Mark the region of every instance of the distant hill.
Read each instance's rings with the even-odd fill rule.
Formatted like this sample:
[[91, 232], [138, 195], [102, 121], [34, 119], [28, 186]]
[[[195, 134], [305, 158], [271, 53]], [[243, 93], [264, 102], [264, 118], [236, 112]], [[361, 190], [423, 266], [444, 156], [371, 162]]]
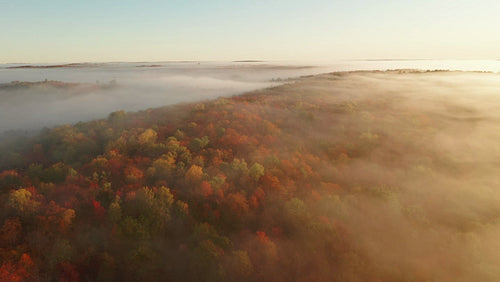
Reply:
[[33, 89], [41, 90], [45, 89], [47, 90], [51, 89], [66, 90], [73, 90], [77, 89], [82, 91], [83, 90], [87, 90], [107, 88], [112, 87], [117, 85], [115, 81], [108, 83], [101, 84], [81, 83], [72, 83], [59, 81], [49, 80], [45, 80], [43, 81], [32, 82], [22, 81], [13, 81], [9, 83], [0, 83], [0, 91], [13, 91]]
[[71, 64], [66, 64], [46, 65], [32, 65], [12, 66], [6, 68], [9, 69], [16, 69], [31, 68], [35, 68], [35, 69], [39, 68], [43, 69], [44, 68], [74, 68], [93, 67], [97, 67], [103, 64], [91, 63], [69, 63]]
[[139, 65], [135, 67], [161, 67], [164, 65], [156, 64], [152, 64], [150, 65]]
[[236, 60], [232, 62], [247, 63], [259, 63], [264, 62], [266, 61], [258, 60]]
[[83, 84], [75, 83], [69, 83], [58, 81], [48, 80], [44, 80], [46, 81], [31, 82], [21, 81], [13, 81], [9, 83], [4, 83], [0, 84], [0, 90], [12, 90], [28, 88], [37, 87], [43, 87], [66, 88], [72, 88]]

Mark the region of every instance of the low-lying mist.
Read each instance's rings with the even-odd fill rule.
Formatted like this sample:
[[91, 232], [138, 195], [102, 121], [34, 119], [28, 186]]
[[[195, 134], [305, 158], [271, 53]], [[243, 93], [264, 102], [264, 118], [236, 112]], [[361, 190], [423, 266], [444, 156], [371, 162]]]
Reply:
[[[297, 95], [305, 110], [314, 115], [308, 128], [300, 128], [290, 120], [290, 135], [300, 139], [306, 151], [322, 152], [330, 156], [334, 164], [326, 162], [319, 170], [320, 179], [329, 179], [348, 191], [335, 202], [328, 200], [310, 207], [318, 212], [339, 219], [348, 231], [354, 254], [345, 257], [344, 266], [337, 271], [344, 274], [344, 281], [378, 279], [385, 281], [499, 281], [500, 274], [500, 162], [500, 75], [488, 73], [434, 72], [393, 71], [369, 73], [361, 72], [321, 75], [290, 86], [282, 95]], [[315, 258], [318, 264], [329, 257], [326, 253]], [[301, 135], [295, 134], [297, 130], [304, 131]]]
[[[56, 278], [75, 273], [84, 280], [128, 280], [215, 281], [500, 281], [500, 125], [500, 74], [465, 72], [399, 70], [342, 72], [303, 77], [274, 87], [253, 91], [243, 95], [146, 110], [134, 113], [116, 112], [105, 119], [47, 130], [23, 144], [3, 148], [0, 166], [10, 169], [0, 173], [2, 219], [2, 258], [23, 270], [26, 264], [23, 252], [32, 256], [37, 268], [30, 268], [32, 277]], [[221, 96], [220, 88], [252, 89], [257, 83], [199, 77], [170, 76], [163, 79], [142, 80], [129, 88], [143, 91], [129, 91], [119, 83], [79, 85], [81, 91], [97, 88], [108, 96], [96, 94], [95, 99], [106, 102], [102, 109], [116, 101], [134, 108], [142, 92], [151, 101], [165, 99], [159, 94], [149, 94], [166, 85], [177, 91], [186, 85], [196, 83], [200, 94]], [[54, 101], [70, 113], [71, 109], [95, 102], [89, 94], [75, 93], [66, 105], [62, 96]], [[49, 82], [55, 87], [64, 88], [68, 85]]]
[[[49, 65], [0, 64], [0, 133], [9, 130], [38, 130], [43, 127], [49, 127], [106, 117], [111, 112], [119, 110], [133, 111], [185, 102], [189, 102], [239, 94], [253, 90], [277, 85], [290, 78], [336, 71], [407, 69], [439, 69], [500, 71], [500, 61], [490, 61], [387, 60], [359, 61], [311, 62], [275, 62], [253, 61], [219, 62], [176, 62], [136, 63], [92, 63]], [[47, 80], [67, 83], [86, 84], [84, 88], [76, 86], [56, 89], [49, 86], [41, 87], [21, 87], [13, 91], [2, 86], [14, 81], [27, 82], [42, 82]], [[103, 88], [102, 85], [117, 82], [114, 88]]]
[[[149, 65], [124, 63], [116, 64], [61, 65], [56, 67], [45, 67], [31, 66], [0, 69], [0, 105], [0, 133], [9, 130], [35, 130], [56, 125], [69, 124], [105, 117], [111, 112], [119, 110], [133, 111], [185, 102], [189, 102], [239, 94], [248, 91], [276, 85], [282, 80], [306, 74], [317, 73], [319, 69], [305, 66], [291, 66], [260, 64], [244, 64], [240, 63], [224, 64], [171, 63], [167, 64]], [[12, 81], [19, 82], [41, 82], [35, 85], [25, 85], [17, 83], [17, 87], [12, 87]], [[69, 84], [64, 88], [49, 82], [61, 82]]]

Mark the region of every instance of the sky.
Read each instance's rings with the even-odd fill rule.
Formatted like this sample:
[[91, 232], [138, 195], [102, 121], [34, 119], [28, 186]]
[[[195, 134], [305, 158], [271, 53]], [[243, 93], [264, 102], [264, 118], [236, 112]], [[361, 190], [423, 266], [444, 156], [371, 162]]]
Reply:
[[287, 0], [216, 0], [212, 1], [100, 0], [73, 1], [63, 0], [0, 0], [0, 63], [40, 63], [189, 60], [197, 61], [264, 60], [321, 61], [352, 59], [500, 59], [500, 0], [368, 0], [330, 1], [316, 0], [301, 1]]

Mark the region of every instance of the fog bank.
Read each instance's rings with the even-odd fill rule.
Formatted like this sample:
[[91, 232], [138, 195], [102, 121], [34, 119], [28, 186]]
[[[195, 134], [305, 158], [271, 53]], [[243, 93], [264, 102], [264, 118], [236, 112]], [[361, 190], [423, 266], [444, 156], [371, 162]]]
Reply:
[[[0, 76], [4, 83], [0, 89], [0, 133], [9, 130], [36, 130], [46, 126], [66, 124], [106, 117], [111, 112], [119, 110], [133, 111], [183, 102], [188, 102], [238, 94], [248, 91], [278, 85], [277, 80], [300, 76], [311, 72], [311, 68], [299, 66], [243, 65], [239, 64], [229, 65], [199, 65], [195, 63], [180, 63], [161, 66], [145, 66], [133, 64], [118, 64], [92, 65], [49, 68], [30, 67], [1, 69]], [[47, 81], [45, 80], [76, 84], [69, 87], [60, 88], [49, 84], [12, 87], [7, 87], [11, 81]], [[111, 83], [114, 87], [104, 87]], [[86, 84], [85, 88], [77, 84]]]
[[[284, 80], [301, 76], [337, 71], [398, 69], [402, 68], [425, 69], [439, 69], [493, 71], [500, 71], [500, 61], [403, 61], [382, 60], [378, 61], [358, 61], [312, 62], [308, 64], [301, 62], [187, 62], [125, 63], [75, 64], [46, 65], [40, 64], [34, 65], [16, 64], [0, 65], [0, 85], [16, 81], [60, 81], [66, 83], [93, 84], [95, 87], [79, 88], [53, 89], [49, 87], [22, 87], [14, 91], [0, 87], [0, 132], [11, 130], [37, 130], [45, 126], [50, 127], [56, 125], [66, 124], [106, 117], [110, 112], [121, 110], [132, 111], [184, 102], [188, 102], [238, 94], [253, 90], [277, 85]], [[116, 87], [103, 89], [101, 85], [116, 81]]]

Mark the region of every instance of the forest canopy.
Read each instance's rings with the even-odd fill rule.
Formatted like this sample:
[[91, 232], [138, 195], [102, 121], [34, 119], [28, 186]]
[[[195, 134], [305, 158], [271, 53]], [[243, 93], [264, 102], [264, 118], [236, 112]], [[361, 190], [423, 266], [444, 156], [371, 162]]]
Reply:
[[390, 71], [337, 73], [306, 77], [278, 86], [231, 97], [132, 112], [116, 111], [104, 119], [46, 129], [36, 136], [5, 139], [0, 146], [0, 281], [418, 281], [495, 281], [500, 279], [500, 200], [498, 171], [500, 119], [500, 75], [490, 73]]

